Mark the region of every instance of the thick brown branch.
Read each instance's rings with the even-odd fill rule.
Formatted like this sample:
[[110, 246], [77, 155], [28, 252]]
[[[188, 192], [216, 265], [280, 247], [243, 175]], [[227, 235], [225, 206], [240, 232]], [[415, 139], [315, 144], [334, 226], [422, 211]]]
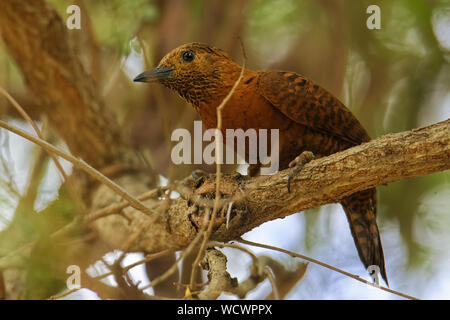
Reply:
[[[333, 203], [353, 193], [400, 180], [450, 169], [450, 119], [428, 127], [395, 134], [389, 134], [370, 142], [324, 158], [319, 159], [308, 164], [304, 168], [292, 182], [292, 194], [288, 194], [285, 187], [289, 169], [271, 177], [259, 177], [246, 186], [244, 190], [247, 194], [247, 207], [253, 213], [246, 222], [236, 228], [237, 236], [246, 232], [266, 221], [284, 217], [293, 213], [312, 208], [329, 203]], [[224, 240], [228, 240], [229, 235], [225, 235]]]
[[[99, 88], [83, 67], [69, 39], [70, 33], [57, 13], [44, 0], [3, 0], [0, 12], [0, 34], [6, 47], [22, 73], [27, 87], [33, 98], [33, 107], [43, 109], [37, 114], [45, 114], [67, 144], [72, 154], [98, 169], [117, 164], [134, 170], [126, 170], [120, 175], [114, 175], [117, 183], [134, 195], [144, 193], [148, 187], [149, 178], [114, 117], [112, 109], [107, 107], [98, 94]], [[225, 241], [239, 238], [242, 234], [267, 221], [284, 217], [299, 211], [338, 201], [351, 193], [394, 181], [449, 169], [450, 165], [449, 120], [426, 128], [385, 136], [371, 142], [307, 164], [304, 168], [292, 181], [292, 194], [287, 193], [286, 184], [289, 169], [270, 177], [251, 178], [233, 175], [223, 175], [219, 189], [224, 201], [234, 202], [227, 229], [225, 217], [218, 217], [210, 239]], [[201, 205], [199, 210], [186, 199], [174, 199], [167, 211], [160, 200], [151, 199], [146, 201], [146, 206], [152, 210], [163, 212], [158, 220], [152, 224], [148, 223], [152, 218], [130, 207], [123, 210], [127, 218], [121, 215], [109, 215], [91, 222], [100, 237], [115, 248], [120, 248], [130, 235], [146, 226], [131, 249], [136, 251], [159, 252], [165, 249], [184, 249], [198, 234], [206, 211]], [[212, 207], [216, 176], [212, 175], [201, 181], [187, 180], [182, 193]], [[120, 201], [120, 196], [105, 185], [97, 185], [86, 191], [91, 212]], [[99, 242], [95, 246], [88, 242], [78, 249], [78, 264], [85, 267], [108, 248]], [[10, 269], [3, 273], [6, 284], [17, 281], [20, 276], [10, 275], [17, 270]], [[29, 248], [29, 245], [18, 243], [17, 248]]]
[[[329, 203], [335, 203], [352, 193], [392, 182], [445, 170], [450, 168], [450, 119], [424, 128], [383, 136], [375, 140], [339, 153], [310, 162], [303, 169], [292, 181], [292, 193], [287, 193], [286, 182], [290, 170], [286, 170], [271, 176], [264, 176], [253, 178], [237, 175], [224, 175], [221, 184], [221, 195], [234, 202], [228, 229], [226, 225], [226, 218], [218, 217], [212, 240], [229, 241], [237, 238], [260, 224], [301, 211]], [[135, 250], [153, 252], [169, 248], [183, 248], [194, 238], [201, 223], [204, 210], [201, 206], [198, 210], [191, 200], [180, 199], [173, 200], [164, 220], [149, 226]], [[194, 193], [192, 199], [205, 197], [206, 204], [214, 193], [215, 187], [215, 175], [210, 175], [199, 181], [189, 179], [183, 185]], [[132, 221], [132, 227], [141, 225], [142, 219], [147, 219], [141, 214], [137, 215], [130, 209], [127, 214]], [[111, 222], [123, 218], [116, 216], [110, 216]], [[113, 238], [105, 239], [114, 244], [117, 234]]]

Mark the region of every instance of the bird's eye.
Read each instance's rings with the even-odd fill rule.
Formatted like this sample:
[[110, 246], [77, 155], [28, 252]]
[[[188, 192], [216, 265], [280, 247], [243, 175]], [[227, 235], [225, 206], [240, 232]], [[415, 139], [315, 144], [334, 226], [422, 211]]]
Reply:
[[193, 51], [186, 51], [182, 53], [182, 60], [185, 62], [192, 62], [194, 59], [195, 55]]

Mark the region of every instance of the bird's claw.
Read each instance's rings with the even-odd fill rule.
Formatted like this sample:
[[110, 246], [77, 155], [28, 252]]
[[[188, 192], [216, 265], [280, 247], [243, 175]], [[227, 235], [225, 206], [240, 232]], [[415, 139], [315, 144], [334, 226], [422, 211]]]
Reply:
[[289, 194], [290, 192], [290, 184], [293, 177], [298, 174], [298, 172], [302, 170], [303, 166], [312, 160], [316, 159], [315, 158], [314, 154], [310, 151], [303, 151], [302, 153], [289, 163], [289, 168], [294, 168], [290, 174], [288, 175], [287, 186], [287, 190]]

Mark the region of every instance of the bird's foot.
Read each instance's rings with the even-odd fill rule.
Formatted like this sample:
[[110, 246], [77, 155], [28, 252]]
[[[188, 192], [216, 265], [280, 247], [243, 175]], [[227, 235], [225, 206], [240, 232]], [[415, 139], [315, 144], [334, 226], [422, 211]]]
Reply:
[[290, 183], [293, 177], [296, 175], [302, 170], [303, 166], [312, 160], [316, 159], [315, 158], [314, 154], [310, 151], [304, 151], [292, 161], [289, 164], [289, 168], [294, 168], [290, 174], [288, 175], [287, 188], [289, 194], [290, 192]]

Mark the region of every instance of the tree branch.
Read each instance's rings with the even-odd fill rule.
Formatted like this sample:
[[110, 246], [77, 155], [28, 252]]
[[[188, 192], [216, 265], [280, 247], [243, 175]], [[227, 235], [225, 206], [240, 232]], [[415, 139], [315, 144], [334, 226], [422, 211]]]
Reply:
[[73, 46], [71, 35], [61, 18], [55, 10], [43, 0], [4, 0], [0, 12], [0, 35], [13, 58], [21, 70], [26, 84], [32, 95], [36, 107], [41, 108], [67, 144], [72, 153], [82, 158], [96, 168], [103, 168], [118, 162], [131, 167], [139, 167], [139, 162], [132, 157], [131, 149], [127, 144], [112, 111], [102, 101], [97, 84], [84, 69]]
[[[211, 240], [228, 241], [239, 238], [243, 234], [265, 222], [329, 203], [337, 203], [343, 198], [353, 193], [400, 180], [450, 169], [450, 119], [427, 127], [399, 133], [386, 135], [359, 146], [322, 158], [309, 162], [291, 181], [291, 194], [287, 192], [286, 184], [288, 175], [292, 169], [282, 171], [272, 176], [263, 176], [254, 178], [238, 175], [223, 175], [220, 188], [224, 206], [229, 202], [234, 202], [228, 227], [224, 215], [217, 218]], [[181, 182], [179, 189], [183, 198], [174, 199], [166, 212], [165, 218], [149, 226], [134, 250], [152, 252], [168, 249], [184, 248], [194, 239], [204, 220], [205, 208], [209, 204], [212, 208], [215, 188], [215, 175], [211, 174], [198, 179], [188, 178]], [[130, 207], [126, 213], [131, 222], [131, 228], [142, 225], [143, 214], [137, 215]], [[108, 219], [126, 222], [123, 217], [115, 215], [100, 219]], [[114, 245], [117, 234], [110, 238], [103, 239]], [[158, 203], [153, 202], [151, 207], [157, 207]], [[196, 205], [193, 201], [202, 205]]]

